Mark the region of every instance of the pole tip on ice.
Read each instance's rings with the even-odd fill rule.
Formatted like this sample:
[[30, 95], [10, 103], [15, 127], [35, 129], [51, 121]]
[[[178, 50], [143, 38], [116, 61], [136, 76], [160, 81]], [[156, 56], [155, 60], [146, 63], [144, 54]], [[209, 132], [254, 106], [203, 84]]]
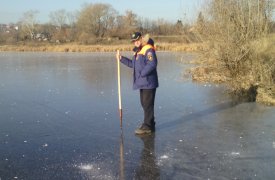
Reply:
[[122, 129], [122, 109], [119, 109], [120, 122], [120, 126]]

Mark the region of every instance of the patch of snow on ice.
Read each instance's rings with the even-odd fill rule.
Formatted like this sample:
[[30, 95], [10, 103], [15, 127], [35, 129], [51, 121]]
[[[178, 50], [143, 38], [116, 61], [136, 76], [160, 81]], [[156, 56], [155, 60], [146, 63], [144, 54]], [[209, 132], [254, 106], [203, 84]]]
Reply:
[[231, 155], [234, 156], [239, 156], [240, 154], [240, 152], [231, 152]]
[[84, 165], [80, 165], [79, 168], [82, 170], [86, 170], [87, 171], [93, 169], [93, 165], [89, 164], [82, 164]]
[[168, 156], [167, 155], [163, 155], [159, 158], [164, 159], [168, 159]]
[[48, 144], [46, 143], [41, 146], [45, 147], [48, 147]]

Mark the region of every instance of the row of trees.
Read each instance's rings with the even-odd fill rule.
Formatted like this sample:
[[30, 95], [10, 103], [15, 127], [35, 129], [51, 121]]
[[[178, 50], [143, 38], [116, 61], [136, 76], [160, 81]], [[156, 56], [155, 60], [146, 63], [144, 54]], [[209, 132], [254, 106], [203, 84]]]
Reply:
[[95, 3], [97, 4], [87, 4], [78, 12], [68, 12], [65, 10], [58, 10], [49, 14], [50, 22], [45, 24], [39, 24], [36, 18], [39, 11], [29, 11], [23, 14], [21, 21], [17, 23], [18, 29], [15, 29], [8, 34], [3, 32], [0, 35], [0, 41], [4, 41], [9, 39], [9, 41], [18, 41], [34, 39], [37, 33], [47, 34], [47, 39], [63, 41], [76, 41], [86, 43], [93, 43], [100, 39], [116, 37], [117, 38], [129, 38], [129, 36], [133, 31], [137, 31], [147, 32], [156, 35], [170, 35], [181, 34], [184, 27], [181, 21], [173, 23], [161, 19], [157, 20], [151, 20], [139, 17], [131, 11], [126, 11], [125, 15], [120, 15], [110, 4]]

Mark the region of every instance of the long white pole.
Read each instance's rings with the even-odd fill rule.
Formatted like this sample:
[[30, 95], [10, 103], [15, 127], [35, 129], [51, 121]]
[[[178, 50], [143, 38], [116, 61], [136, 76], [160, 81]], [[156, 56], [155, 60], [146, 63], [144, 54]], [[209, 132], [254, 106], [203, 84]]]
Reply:
[[[122, 129], [122, 112], [121, 97], [121, 86], [120, 71], [120, 58], [121, 57], [117, 56], [117, 71], [118, 87], [118, 94], [119, 108], [120, 122], [120, 126]], [[119, 50], [117, 50], [117, 54], [120, 54]]]

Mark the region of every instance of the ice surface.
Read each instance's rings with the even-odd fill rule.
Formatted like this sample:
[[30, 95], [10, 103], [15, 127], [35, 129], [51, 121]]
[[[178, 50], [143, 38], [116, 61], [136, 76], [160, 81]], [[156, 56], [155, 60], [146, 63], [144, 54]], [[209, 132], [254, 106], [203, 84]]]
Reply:
[[[108, 53], [0, 53], [0, 109], [0, 173], [1, 179], [42, 179], [100, 179], [153, 179], [274, 179], [275, 155], [274, 129], [275, 108], [253, 103], [235, 102], [226, 94], [224, 85], [202, 84], [180, 79], [182, 72], [192, 65], [180, 64], [172, 53], [158, 53], [159, 63], [158, 69], [160, 84], [156, 94], [155, 109], [156, 132], [147, 138], [133, 135], [135, 130], [143, 120], [143, 112], [139, 98], [139, 91], [132, 91], [132, 70], [122, 66], [122, 76], [123, 130], [122, 134], [119, 124], [117, 95], [116, 64], [113, 60], [114, 54]], [[190, 58], [185, 55], [182, 60]]]

